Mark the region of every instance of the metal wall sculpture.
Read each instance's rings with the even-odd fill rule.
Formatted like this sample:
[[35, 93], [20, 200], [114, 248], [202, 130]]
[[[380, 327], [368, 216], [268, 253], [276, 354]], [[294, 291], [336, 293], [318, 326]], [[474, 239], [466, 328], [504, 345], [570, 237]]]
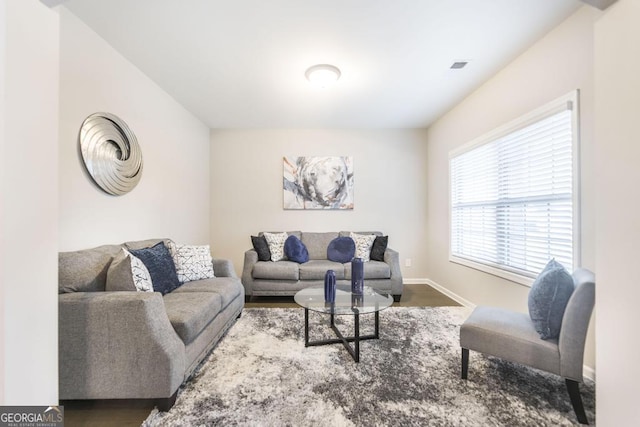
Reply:
[[143, 166], [141, 151], [136, 138], [125, 122], [118, 117], [109, 113], [99, 112], [88, 116], [82, 124], [79, 137], [80, 149], [85, 166], [90, 176], [101, 189], [112, 195], [123, 195], [132, 190], [140, 180]]

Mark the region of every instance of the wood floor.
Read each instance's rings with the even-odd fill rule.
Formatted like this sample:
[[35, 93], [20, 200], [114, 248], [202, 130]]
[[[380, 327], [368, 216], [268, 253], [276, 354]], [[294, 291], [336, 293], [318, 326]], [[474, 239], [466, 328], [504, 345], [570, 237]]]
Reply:
[[[146, 418], [154, 407], [153, 400], [100, 400], [98, 401], [61, 401], [60, 405], [64, 405], [65, 421], [65, 427], [85, 426], [98, 427], [112, 427], [139, 426]], [[460, 306], [457, 302], [429, 286], [421, 284], [405, 284], [402, 297], [400, 302], [394, 302], [393, 306]], [[251, 301], [245, 304], [246, 308], [258, 307], [277, 308], [293, 308], [300, 307], [294, 302], [292, 297], [254, 297]]]

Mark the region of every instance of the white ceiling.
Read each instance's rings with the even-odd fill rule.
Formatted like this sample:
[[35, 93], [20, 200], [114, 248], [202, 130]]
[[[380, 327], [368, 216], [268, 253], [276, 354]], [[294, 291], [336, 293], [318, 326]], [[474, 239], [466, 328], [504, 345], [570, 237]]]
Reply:
[[[67, 0], [64, 5], [91, 27], [130, 61], [211, 128], [425, 128], [581, 6], [578, 0], [196, 0]], [[337, 85], [323, 90], [311, 87], [303, 75], [307, 68], [318, 63], [329, 63], [341, 68], [342, 76]], [[450, 65], [459, 60], [471, 61], [463, 70], [449, 70]]]

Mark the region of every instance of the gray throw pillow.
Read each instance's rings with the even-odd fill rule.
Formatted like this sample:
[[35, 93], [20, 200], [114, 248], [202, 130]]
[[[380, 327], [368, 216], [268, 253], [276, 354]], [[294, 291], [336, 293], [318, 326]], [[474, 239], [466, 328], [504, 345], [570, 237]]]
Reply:
[[534, 282], [530, 290], [528, 297], [528, 303], [529, 313], [535, 329], [543, 340], [558, 338], [560, 331], [563, 317], [566, 306], [574, 290], [574, 284], [572, 276], [567, 272], [561, 264], [552, 259], [541, 272]]

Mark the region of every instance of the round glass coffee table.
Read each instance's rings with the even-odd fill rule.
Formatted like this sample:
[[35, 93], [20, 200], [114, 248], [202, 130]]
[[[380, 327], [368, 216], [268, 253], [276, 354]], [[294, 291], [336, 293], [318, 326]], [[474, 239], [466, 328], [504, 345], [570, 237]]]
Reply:
[[[379, 339], [379, 312], [392, 305], [394, 298], [364, 285], [363, 295], [352, 294], [350, 285], [337, 285], [336, 290], [335, 303], [325, 303], [323, 286], [316, 286], [303, 289], [295, 294], [294, 301], [305, 309], [305, 347], [342, 343], [355, 361], [359, 363], [360, 353], [360, 341], [374, 339]], [[309, 310], [330, 315], [330, 326], [338, 338], [334, 339], [309, 341]], [[354, 316], [354, 335], [346, 338], [337, 328], [334, 321], [336, 315], [349, 315]], [[375, 329], [372, 335], [360, 335], [360, 315], [375, 313]], [[354, 346], [349, 345], [353, 342]]]

